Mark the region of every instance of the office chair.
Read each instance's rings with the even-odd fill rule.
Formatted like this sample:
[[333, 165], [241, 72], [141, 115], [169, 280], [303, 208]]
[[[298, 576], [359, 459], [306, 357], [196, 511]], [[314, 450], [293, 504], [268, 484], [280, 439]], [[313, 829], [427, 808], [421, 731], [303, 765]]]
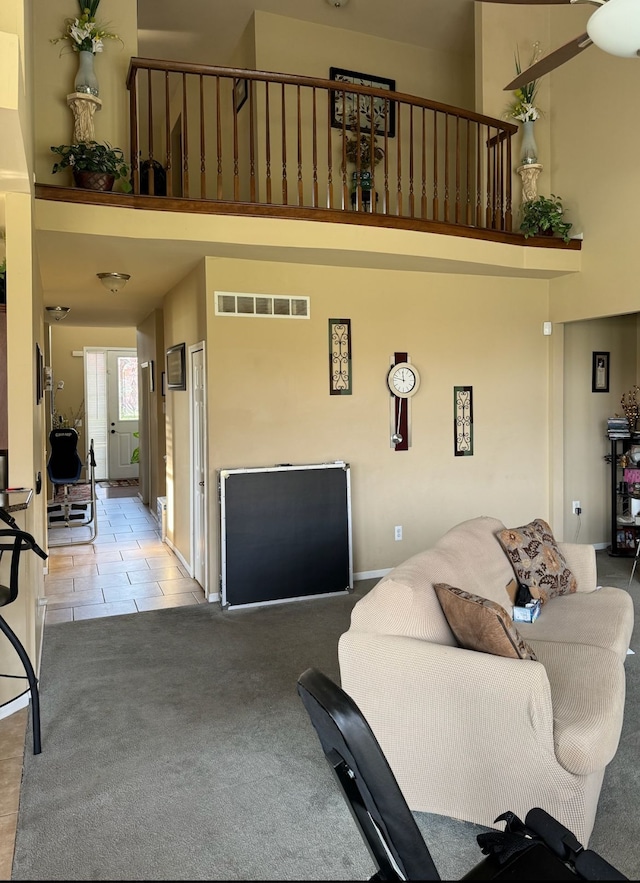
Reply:
[[[97, 533], [95, 482], [95, 459], [92, 439], [90, 445], [88, 459], [90, 470], [90, 499], [86, 502], [71, 502], [69, 487], [79, 482], [83, 465], [77, 450], [78, 442], [78, 433], [74, 428], [58, 427], [51, 430], [49, 435], [50, 455], [47, 465], [47, 473], [54, 488], [54, 499], [47, 507], [48, 520], [49, 526], [80, 527], [93, 526], [89, 537], [77, 542], [87, 543], [93, 541]], [[62, 499], [57, 498], [59, 488], [63, 491]]]
[[[17, 599], [19, 592], [18, 584], [20, 556], [23, 551], [33, 551], [44, 560], [49, 556], [36, 544], [33, 536], [17, 528], [15, 520], [6, 510], [0, 508], [0, 518], [12, 527], [0, 530], [0, 561], [6, 551], [11, 553], [9, 585], [0, 585], [0, 608], [4, 608]], [[33, 740], [33, 754], [41, 754], [40, 708], [38, 682], [32, 664], [24, 647], [4, 618], [0, 614], [0, 630], [8, 639], [16, 651], [25, 670], [31, 697]], [[0, 677], [26, 677], [21, 675], [0, 674]]]
[[[323, 751], [377, 870], [370, 881], [441, 880], [436, 866], [392, 771], [368, 723], [351, 697], [319, 670], [309, 668], [298, 678], [297, 690], [320, 740]], [[596, 853], [583, 848], [572, 833], [542, 809], [534, 808], [527, 814], [524, 824], [512, 812], [506, 812], [495, 821], [506, 821], [505, 831], [493, 830], [477, 836], [478, 845], [486, 857], [460, 879], [466, 880], [501, 879], [505, 880], [548, 879], [624, 880], [628, 879]], [[425, 755], [430, 747], [425, 743]]]

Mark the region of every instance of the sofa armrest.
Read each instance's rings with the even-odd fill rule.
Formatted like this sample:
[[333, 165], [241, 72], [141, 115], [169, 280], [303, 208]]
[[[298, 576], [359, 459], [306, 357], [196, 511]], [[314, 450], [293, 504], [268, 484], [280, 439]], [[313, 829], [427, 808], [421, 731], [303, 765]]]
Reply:
[[453, 756], [466, 758], [465, 763], [484, 763], [483, 752], [488, 745], [498, 764], [523, 764], [527, 758], [544, 754], [554, 756], [553, 715], [550, 686], [544, 665], [536, 661], [507, 658], [402, 636], [367, 633], [350, 630], [340, 637], [338, 651], [342, 686], [360, 707], [385, 751], [424, 762], [432, 750]]
[[568, 543], [561, 542], [557, 545], [564, 555], [568, 566], [577, 579], [577, 592], [594, 592], [597, 587], [597, 567], [595, 550], [594, 546], [588, 544]]

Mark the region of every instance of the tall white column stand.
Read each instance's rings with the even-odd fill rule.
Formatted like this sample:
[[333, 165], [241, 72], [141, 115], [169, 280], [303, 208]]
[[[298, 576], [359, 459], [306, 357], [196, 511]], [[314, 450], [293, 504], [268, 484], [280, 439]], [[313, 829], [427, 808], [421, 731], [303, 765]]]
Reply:
[[101, 99], [88, 93], [83, 93], [78, 92], [67, 95], [67, 103], [74, 115], [74, 126], [73, 143], [77, 143], [91, 141], [95, 140], [94, 123], [94, 115], [97, 110], [101, 110], [102, 104]]
[[537, 197], [537, 180], [544, 165], [537, 163], [530, 164], [523, 164], [517, 167], [517, 173], [522, 177], [523, 191], [522, 203], [533, 200]]

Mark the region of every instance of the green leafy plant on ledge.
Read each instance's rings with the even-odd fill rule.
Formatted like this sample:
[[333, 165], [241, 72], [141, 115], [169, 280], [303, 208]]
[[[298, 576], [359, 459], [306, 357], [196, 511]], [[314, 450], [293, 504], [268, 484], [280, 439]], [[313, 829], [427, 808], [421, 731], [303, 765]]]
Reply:
[[123, 192], [131, 192], [132, 188], [129, 178], [130, 174], [130, 165], [125, 161], [123, 152], [121, 148], [113, 147], [106, 142], [102, 144], [95, 141], [88, 141], [69, 145], [51, 146], [51, 151], [60, 156], [60, 160], [54, 163], [52, 170], [54, 174], [70, 167], [74, 172], [78, 171], [97, 172], [112, 175], [116, 181], [119, 179]]
[[551, 193], [551, 197], [539, 196], [522, 204], [521, 209], [521, 222], [520, 229], [524, 234], [525, 238], [538, 235], [551, 235], [561, 237], [566, 244], [570, 241], [569, 231], [573, 225], [564, 220], [565, 210], [560, 197]]

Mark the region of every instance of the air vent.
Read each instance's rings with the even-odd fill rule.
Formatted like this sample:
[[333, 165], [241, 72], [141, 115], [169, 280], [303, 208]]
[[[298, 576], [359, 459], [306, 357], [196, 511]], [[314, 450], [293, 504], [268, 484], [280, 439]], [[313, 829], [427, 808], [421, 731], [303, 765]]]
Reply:
[[310, 299], [306, 297], [293, 297], [224, 292], [218, 291], [215, 294], [215, 311], [216, 315], [252, 316], [278, 318], [308, 319], [310, 315]]

